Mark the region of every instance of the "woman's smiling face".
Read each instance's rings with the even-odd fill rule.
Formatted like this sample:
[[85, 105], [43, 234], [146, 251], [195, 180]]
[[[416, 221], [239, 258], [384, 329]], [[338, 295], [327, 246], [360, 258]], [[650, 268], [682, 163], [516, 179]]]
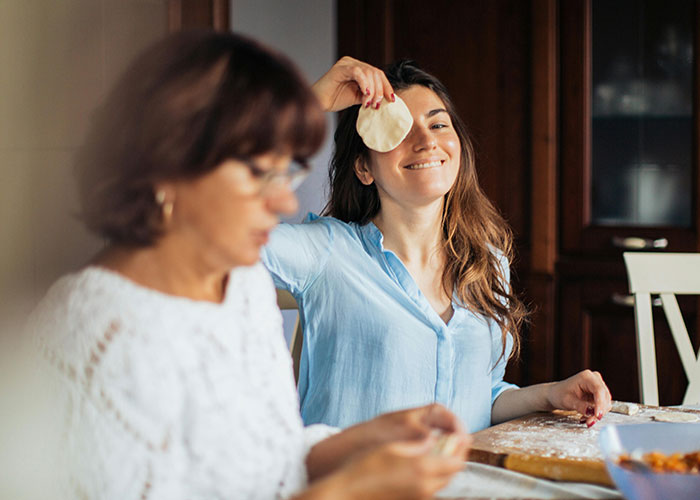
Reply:
[[408, 106], [414, 121], [413, 125], [404, 141], [393, 150], [385, 153], [370, 151], [369, 165], [356, 165], [356, 171], [359, 179], [365, 184], [375, 183], [382, 203], [389, 201], [411, 208], [433, 203], [443, 198], [453, 185], [459, 170], [461, 153], [460, 142], [444, 103], [432, 90], [419, 85], [415, 85], [397, 93]]

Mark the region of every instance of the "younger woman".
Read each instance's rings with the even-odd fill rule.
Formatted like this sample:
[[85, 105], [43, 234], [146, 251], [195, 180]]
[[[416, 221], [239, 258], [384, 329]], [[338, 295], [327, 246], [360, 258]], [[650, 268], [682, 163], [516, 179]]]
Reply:
[[[528, 412], [558, 408], [579, 410], [589, 426], [610, 409], [610, 394], [599, 373], [585, 371], [561, 382], [519, 388], [502, 380], [508, 358], [518, 353], [518, 332], [525, 310], [509, 286], [509, 265], [512, 255], [510, 230], [478, 186], [473, 147], [442, 83], [409, 61], [390, 65], [385, 73], [359, 61], [344, 57], [313, 87], [326, 110], [343, 110], [335, 135], [335, 150], [330, 171], [331, 191], [324, 218], [311, 215], [304, 224], [278, 226], [262, 256], [278, 287], [288, 289], [298, 301], [304, 332], [299, 382], [303, 418], [307, 424], [319, 422], [344, 427], [386, 411], [436, 401], [455, 411], [472, 432]], [[383, 99], [393, 99], [394, 91], [406, 102], [415, 123], [405, 139], [393, 151], [381, 153], [368, 149], [355, 130], [359, 106], [378, 107]]]

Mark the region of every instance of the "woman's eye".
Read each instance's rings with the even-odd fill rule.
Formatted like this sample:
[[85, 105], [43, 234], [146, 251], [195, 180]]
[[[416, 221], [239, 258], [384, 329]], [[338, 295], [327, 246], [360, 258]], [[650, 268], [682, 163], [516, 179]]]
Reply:
[[431, 126], [432, 129], [440, 129], [448, 127], [448, 125], [444, 123], [436, 123]]

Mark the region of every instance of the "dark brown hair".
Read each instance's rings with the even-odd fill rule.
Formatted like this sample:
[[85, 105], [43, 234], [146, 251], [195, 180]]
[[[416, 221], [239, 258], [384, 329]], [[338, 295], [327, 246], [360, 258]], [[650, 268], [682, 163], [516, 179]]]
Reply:
[[104, 103], [95, 113], [93, 126], [77, 156], [77, 168], [84, 220], [89, 229], [115, 243], [141, 245], [152, 244], [162, 231], [161, 211], [155, 199], [154, 184], [160, 181], [196, 177], [211, 171], [228, 158], [247, 157], [290, 148], [295, 159], [304, 160], [319, 148], [325, 136], [325, 118], [321, 108], [305, 80], [287, 58], [239, 35], [209, 31], [192, 31], [170, 35], [147, 50], [132, 63]]
[[[512, 357], [518, 357], [520, 345], [519, 331], [527, 310], [507, 284], [500, 259], [512, 260], [512, 234], [507, 224], [480, 188], [476, 174], [474, 148], [465, 126], [457, 114], [445, 87], [438, 79], [424, 71], [413, 61], [401, 60], [384, 68], [388, 79], [396, 92], [417, 84], [433, 91], [443, 102], [460, 141], [461, 159], [458, 174], [454, 184], [445, 197], [442, 216], [443, 246], [446, 262], [442, 278], [444, 290], [450, 298], [455, 290], [458, 299], [465, 308], [494, 320], [502, 330], [502, 357], [505, 353], [507, 335], [511, 335], [513, 342]], [[355, 127], [359, 106], [355, 106], [342, 111], [334, 137], [335, 148], [330, 171], [330, 199], [324, 210], [324, 215], [330, 215], [346, 222], [368, 223], [378, 214], [381, 208], [378, 192], [374, 183], [368, 186], [361, 183], [355, 174], [354, 166], [357, 159], [369, 164], [369, 151], [357, 133]]]

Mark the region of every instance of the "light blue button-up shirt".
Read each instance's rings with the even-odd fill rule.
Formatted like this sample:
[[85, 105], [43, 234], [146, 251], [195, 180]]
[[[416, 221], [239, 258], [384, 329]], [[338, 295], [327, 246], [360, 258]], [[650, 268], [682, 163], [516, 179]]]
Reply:
[[454, 313], [447, 325], [430, 305], [399, 258], [391, 251], [383, 248], [383, 235], [372, 222], [363, 226], [309, 214], [304, 223], [296, 225], [282, 224], [275, 229], [262, 255], [263, 262], [271, 272], [277, 287], [289, 290], [298, 302], [304, 334], [298, 386], [303, 420], [307, 424], [322, 423], [340, 427], [346, 427], [386, 412], [436, 402], [445, 405], [458, 415], [471, 433], [490, 426], [492, 402], [506, 389], [518, 387], [503, 381], [507, 355], [512, 347], [508, 344], [505, 357], [501, 358], [502, 345], [501, 331], [495, 322], [473, 313], [453, 302]]

